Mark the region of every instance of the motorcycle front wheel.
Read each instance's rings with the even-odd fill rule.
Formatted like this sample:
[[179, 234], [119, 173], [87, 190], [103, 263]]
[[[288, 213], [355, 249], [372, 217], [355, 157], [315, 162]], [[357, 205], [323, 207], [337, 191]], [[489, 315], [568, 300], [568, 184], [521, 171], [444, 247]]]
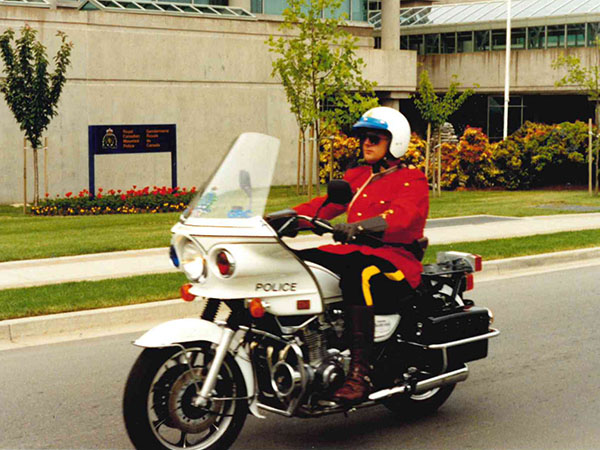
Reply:
[[243, 376], [237, 364], [231, 355], [227, 355], [220, 370], [217, 383], [212, 393], [213, 400], [203, 406], [199, 406], [194, 402], [210, 366], [214, 353], [209, 342], [199, 342], [181, 347], [173, 347], [162, 349], [145, 349], [140, 355], [131, 370], [126, 384], [123, 402], [123, 411], [126, 429], [132, 442], [137, 449], [152, 450], [209, 450], [226, 449], [234, 442], [242, 428], [248, 412], [247, 392]]

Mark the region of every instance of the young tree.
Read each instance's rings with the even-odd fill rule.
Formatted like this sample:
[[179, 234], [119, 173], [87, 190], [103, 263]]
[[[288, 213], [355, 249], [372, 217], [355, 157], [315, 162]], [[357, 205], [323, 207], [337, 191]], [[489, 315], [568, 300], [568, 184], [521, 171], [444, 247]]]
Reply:
[[[425, 165], [426, 176], [429, 176], [429, 171], [431, 140], [431, 130], [437, 128], [438, 132], [437, 158], [434, 153], [434, 161], [437, 160], [437, 174], [434, 169], [433, 178], [439, 196], [441, 192], [440, 182], [441, 178], [441, 126], [448, 120], [451, 115], [459, 109], [467, 99], [470, 96], [475, 92], [471, 89], [467, 89], [460, 93], [459, 90], [460, 84], [457, 80], [457, 76], [453, 75], [449, 88], [443, 96], [438, 96], [435, 92], [427, 71], [422, 69], [419, 79], [417, 94], [413, 96], [413, 100], [423, 119], [428, 124], [427, 133], [426, 160], [426, 167]], [[432, 166], [436, 166], [435, 162]]]
[[[574, 55], [566, 55], [562, 54], [552, 62], [552, 67], [557, 70], [562, 69], [566, 69], [567, 73], [559, 80], [554, 84], [558, 87], [571, 85], [576, 87], [579, 91], [585, 93], [588, 97], [589, 101], [595, 102], [595, 123], [597, 127], [600, 126], [600, 69], [598, 65], [594, 65], [589, 67], [583, 66], [579, 58]], [[598, 163], [600, 158], [599, 158], [598, 146], [596, 147], [595, 170], [595, 183], [594, 194], [598, 195], [599, 183], [598, 177], [599, 169]], [[597, 38], [595, 42], [596, 52], [597, 56], [600, 57], [600, 38]]]
[[56, 106], [66, 80], [66, 70], [70, 63], [70, 56], [73, 46], [73, 42], [67, 42], [67, 37], [65, 33], [59, 31], [57, 35], [61, 40], [61, 45], [54, 59], [55, 67], [54, 73], [48, 73], [49, 62], [47, 58], [46, 47], [36, 39], [37, 31], [26, 25], [21, 29], [21, 36], [15, 40], [14, 49], [12, 43], [15, 34], [12, 29], [6, 30], [0, 37], [0, 52], [4, 65], [5, 80], [0, 80], [0, 91], [4, 96], [9, 108], [13, 113], [16, 119], [33, 149], [34, 165], [34, 203], [37, 207], [39, 199], [38, 149], [40, 148], [42, 135], [49, 125], [51, 118], [57, 114]]
[[279, 29], [288, 35], [277, 38], [270, 36], [267, 42], [271, 51], [278, 56], [273, 62], [273, 76], [278, 76], [284, 87], [291, 111], [295, 115], [300, 131], [301, 140], [305, 142], [306, 131], [310, 129], [308, 168], [309, 168], [308, 193], [312, 196], [312, 176], [315, 170], [314, 149], [323, 137], [330, 133], [334, 127], [343, 127], [370, 106], [378, 104], [373, 91], [374, 83], [365, 80], [361, 74], [364, 64], [363, 60], [356, 55], [357, 39], [343, 28], [347, 16], [337, 13], [341, 5], [341, 0], [288, 0], [288, 8], [283, 11], [284, 20]]

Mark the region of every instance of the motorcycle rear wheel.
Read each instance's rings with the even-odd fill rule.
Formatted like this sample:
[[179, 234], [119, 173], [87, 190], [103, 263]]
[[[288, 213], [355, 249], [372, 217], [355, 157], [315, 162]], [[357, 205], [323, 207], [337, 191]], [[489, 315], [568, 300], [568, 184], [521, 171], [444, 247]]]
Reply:
[[197, 407], [192, 402], [208, 370], [208, 366], [214, 355], [209, 342], [199, 342], [186, 345], [186, 350], [176, 347], [161, 349], [145, 349], [140, 355], [132, 368], [127, 381], [123, 401], [123, 411], [126, 428], [131, 441], [137, 449], [152, 450], [177, 450], [185, 448], [191, 450], [218, 450], [230, 447], [243, 427], [248, 411], [248, 404], [246, 388], [243, 376], [237, 364], [231, 355], [226, 356], [219, 374], [217, 384], [212, 393], [216, 398], [240, 397], [245, 399], [233, 400], [214, 400], [204, 407]]
[[382, 401], [383, 405], [403, 420], [415, 420], [433, 413], [442, 406], [452, 393], [456, 385], [452, 384], [447, 386], [432, 389], [420, 394], [414, 394], [409, 396], [402, 394], [397, 395]]

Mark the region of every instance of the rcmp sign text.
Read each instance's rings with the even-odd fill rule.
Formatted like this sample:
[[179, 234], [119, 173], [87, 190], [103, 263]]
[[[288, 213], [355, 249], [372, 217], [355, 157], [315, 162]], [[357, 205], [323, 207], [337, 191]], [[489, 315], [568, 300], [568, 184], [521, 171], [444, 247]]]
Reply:
[[153, 152], [170, 152], [175, 150], [176, 142], [176, 136], [175, 125], [107, 125], [105, 126], [90, 126], [89, 134], [90, 142], [90, 147], [94, 154], [144, 153]]

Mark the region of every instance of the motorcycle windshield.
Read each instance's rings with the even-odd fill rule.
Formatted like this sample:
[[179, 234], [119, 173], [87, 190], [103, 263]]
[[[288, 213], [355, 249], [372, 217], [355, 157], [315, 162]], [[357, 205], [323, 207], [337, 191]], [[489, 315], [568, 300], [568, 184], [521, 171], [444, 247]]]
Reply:
[[256, 133], [244, 133], [238, 137], [219, 167], [205, 187], [191, 202], [182, 218], [248, 218], [256, 216], [263, 216], [268, 197], [279, 149], [279, 139], [267, 135]]

